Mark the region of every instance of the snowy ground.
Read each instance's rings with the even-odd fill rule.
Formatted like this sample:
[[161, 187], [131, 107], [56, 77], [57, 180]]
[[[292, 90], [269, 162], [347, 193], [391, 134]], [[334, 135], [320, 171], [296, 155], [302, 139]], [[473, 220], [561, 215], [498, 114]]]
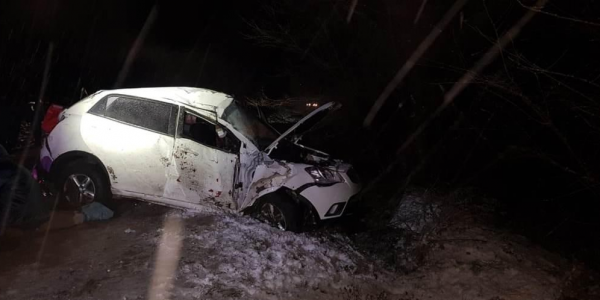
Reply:
[[247, 217], [221, 212], [184, 212], [139, 203], [133, 210], [113, 220], [87, 224], [50, 233], [38, 263], [39, 250], [43, 244], [43, 236], [19, 237], [22, 243], [0, 253], [0, 299], [244, 299], [275, 299], [286, 298], [309, 299], [352, 299], [359, 295], [376, 294], [381, 290], [377, 277], [382, 277], [366, 259], [348, 245], [348, 240], [340, 236], [327, 240], [307, 235], [279, 231]]
[[[42, 233], [14, 233], [0, 248], [0, 299], [486, 299], [565, 299], [573, 272], [562, 259], [530, 245], [523, 239], [463, 222], [452, 222], [452, 226], [437, 230], [415, 241], [414, 232], [409, 244], [406, 230], [425, 229], [430, 225], [397, 219], [389, 230], [366, 232], [350, 237], [333, 231], [302, 234], [282, 232], [257, 222], [250, 218], [220, 211], [184, 212], [141, 203], [133, 204], [121, 215], [110, 221], [83, 224], [77, 227], [51, 232], [45, 240]], [[408, 271], [389, 267], [412, 255], [415, 267]], [[441, 209], [432, 210], [431, 220], [439, 218]]]

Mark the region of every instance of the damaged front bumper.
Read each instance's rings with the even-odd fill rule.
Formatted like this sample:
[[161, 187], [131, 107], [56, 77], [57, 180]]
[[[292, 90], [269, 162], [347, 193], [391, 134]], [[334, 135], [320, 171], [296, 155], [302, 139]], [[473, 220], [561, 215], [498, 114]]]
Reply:
[[342, 216], [348, 208], [351, 199], [360, 191], [361, 187], [360, 183], [352, 181], [346, 173], [340, 173], [344, 181], [329, 185], [307, 184], [295, 190], [295, 192], [309, 201], [314, 207], [320, 219], [323, 220], [335, 218]]

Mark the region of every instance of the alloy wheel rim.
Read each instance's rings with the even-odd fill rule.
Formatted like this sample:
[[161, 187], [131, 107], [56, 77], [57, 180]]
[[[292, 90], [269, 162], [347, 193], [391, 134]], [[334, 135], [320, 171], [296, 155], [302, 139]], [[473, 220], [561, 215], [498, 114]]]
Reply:
[[269, 224], [281, 230], [285, 230], [287, 228], [285, 218], [281, 210], [274, 205], [270, 203], [266, 203], [261, 206], [260, 214], [261, 218]]
[[67, 201], [74, 204], [78, 204], [82, 205], [90, 203], [94, 201], [95, 197], [96, 190], [94, 182], [92, 181], [90, 177], [84, 174], [71, 174], [67, 179], [64, 184], [63, 188], [63, 192]]

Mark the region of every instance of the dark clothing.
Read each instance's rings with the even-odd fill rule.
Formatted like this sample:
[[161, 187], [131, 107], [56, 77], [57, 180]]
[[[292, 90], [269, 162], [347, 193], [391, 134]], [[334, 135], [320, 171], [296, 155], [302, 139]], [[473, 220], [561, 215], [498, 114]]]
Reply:
[[18, 143], [18, 140], [22, 118], [21, 114], [19, 110], [9, 106], [0, 108], [0, 143], [4, 146], [6, 150], [10, 151], [16, 147]]
[[4, 148], [0, 145], [0, 235], [7, 226], [14, 226], [35, 227], [46, 221], [48, 217], [48, 209], [43, 205], [42, 200], [41, 189], [38, 182], [32, 177], [29, 171], [13, 162]]
[[3, 157], [8, 157], [9, 155], [9, 154], [6, 149], [1, 145], [3, 144], [0, 144], [0, 159], [5, 158]]

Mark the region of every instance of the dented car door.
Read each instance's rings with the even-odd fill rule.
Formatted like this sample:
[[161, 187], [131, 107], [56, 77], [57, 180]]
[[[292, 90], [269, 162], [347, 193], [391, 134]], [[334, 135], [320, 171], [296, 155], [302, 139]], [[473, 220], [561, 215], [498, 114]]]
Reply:
[[173, 155], [174, 170], [178, 176], [176, 180], [178, 188], [173, 190], [169, 197], [194, 204], [198, 204], [204, 201], [211, 201], [220, 206], [234, 208], [233, 201], [234, 174], [238, 160], [239, 142], [232, 133], [227, 134], [225, 129], [215, 124], [216, 114], [208, 111], [201, 112], [182, 109], [178, 129]]

